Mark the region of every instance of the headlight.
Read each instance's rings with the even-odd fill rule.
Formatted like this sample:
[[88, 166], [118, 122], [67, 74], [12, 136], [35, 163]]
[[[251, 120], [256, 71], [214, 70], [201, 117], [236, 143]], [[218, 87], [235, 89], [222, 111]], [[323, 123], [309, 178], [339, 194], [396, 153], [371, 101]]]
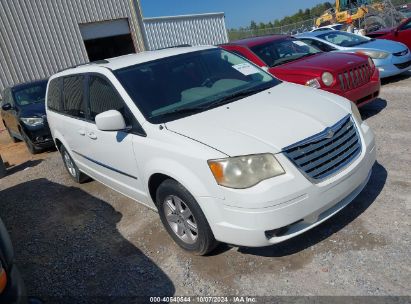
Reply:
[[351, 102], [351, 107], [352, 113], [354, 117], [357, 121], [358, 122], [361, 124], [363, 122], [362, 119], [361, 115], [358, 108], [355, 103]]
[[322, 79], [323, 83], [327, 86], [331, 86], [332, 85], [334, 81], [334, 77], [331, 73], [327, 72], [324, 72], [322, 75]]
[[33, 117], [31, 118], [21, 118], [21, 121], [25, 124], [29, 126], [35, 126], [42, 125], [43, 123], [43, 118]]
[[239, 189], [249, 188], [259, 183], [264, 180], [286, 173], [273, 154], [258, 154], [258, 155], [254, 155], [234, 157], [216, 160], [209, 160], [208, 164], [218, 184], [225, 187]]
[[319, 83], [318, 79], [314, 78], [316, 79], [312, 79], [306, 82], [306, 86], [307, 86], [318, 89], [321, 88], [320, 81]]
[[372, 57], [368, 57], [368, 61], [371, 68], [374, 68], [375, 66], [374, 61], [370, 58]]
[[390, 54], [386, 52], [380, 51], [364, 50], [359, 51], [357, 52], [363, 54], [367, 55], [373, 59], [383, 59], [387, 58]]

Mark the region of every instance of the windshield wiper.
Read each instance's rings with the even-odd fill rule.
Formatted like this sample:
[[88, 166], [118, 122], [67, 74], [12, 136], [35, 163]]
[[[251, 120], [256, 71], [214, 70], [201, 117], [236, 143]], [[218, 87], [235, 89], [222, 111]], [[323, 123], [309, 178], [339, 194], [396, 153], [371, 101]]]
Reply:
[[254, 88], [238, 92], [225, 96], [224, 97], [213, 102], [203, 107], [206, 108], [206, 109], [225, 104], [239, 99], [245, 97], [261, 92], [270, 88], [274, 86], [271, 85], [262, 87], [256, 88]]
[[270, 66], [273, 67], [287, 63], [297, 60], [307, 57], [313, 56], [314, 55], [318, 53], [308, 53], [310, 54], [306, 54], [299, 57], [285, 60], [272, 65]]

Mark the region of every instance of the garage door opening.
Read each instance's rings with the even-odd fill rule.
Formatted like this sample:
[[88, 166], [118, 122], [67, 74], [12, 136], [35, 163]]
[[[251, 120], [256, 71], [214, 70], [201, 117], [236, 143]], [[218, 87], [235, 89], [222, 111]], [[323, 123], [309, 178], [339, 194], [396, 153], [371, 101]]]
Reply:
[[136, 51], [131, 34], [129, 24], [127, 19], [119, 19], [117, 20], [84, 24], [80, 24], [80, 29], [85, 45], [86, 50], [90, 61], [95, 61], [118, 56], [137, 52]]

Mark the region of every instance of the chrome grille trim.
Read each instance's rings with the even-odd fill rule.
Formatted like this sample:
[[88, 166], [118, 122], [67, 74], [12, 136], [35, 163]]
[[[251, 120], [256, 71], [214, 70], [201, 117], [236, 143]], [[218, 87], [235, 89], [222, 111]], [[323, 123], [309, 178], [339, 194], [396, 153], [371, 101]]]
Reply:
[[317, 134], [297, 143], [284, 148], [282, 151], [295, 166], [310, 180], [317, 183], [334, 174], [341, 170], [359, 156], [361, 152], [361, 142], [359, 134], [351, 115], [348, 115], [334, 125]]

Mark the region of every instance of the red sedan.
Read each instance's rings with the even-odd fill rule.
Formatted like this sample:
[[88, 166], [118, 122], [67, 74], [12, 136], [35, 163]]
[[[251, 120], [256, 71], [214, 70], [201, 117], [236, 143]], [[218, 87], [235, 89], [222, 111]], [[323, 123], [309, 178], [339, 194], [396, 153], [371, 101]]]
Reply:
[[382, 29], [368, 34], [366, 35], [372, 38], [383, 39], [391, 40], [403, 43], [404, 44], [410, 49], [411, 49], [411, 18], [407, 18], [409, 19], [406, 19], [402, 22], [396, 27], [392, 28], [388, 28]]
[[244, 57], [266, 70], [279, 79], [316, 88], [325, 90], [345, 97], [356, 103], [359, 107], [373, 100], [379, 95], [380, 85], [380, 81], [378, 69], [376, 69], [371, 59], [364, 55], [357, 54], [332, 52], [326, 53], [306, 44], [299, 40], [289, 36], [277, 35], [271, 36], [259, 37], [241, 40], [220, 46]]

